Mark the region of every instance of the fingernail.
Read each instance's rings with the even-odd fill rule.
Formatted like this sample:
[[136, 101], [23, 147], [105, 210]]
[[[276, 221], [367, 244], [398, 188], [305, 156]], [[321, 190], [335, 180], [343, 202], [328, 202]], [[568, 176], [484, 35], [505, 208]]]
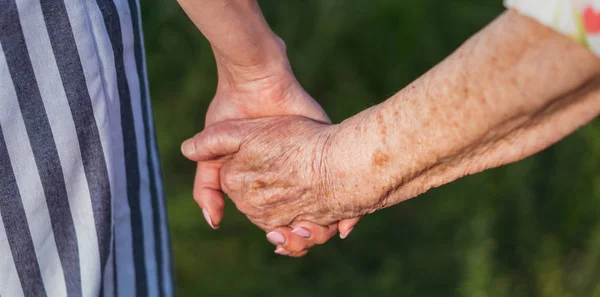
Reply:
[[285, 244], [286, 239], [282, 233], [274, 231], [267, 234], [267, 238], [269, 241], [270, 242], [275, 245], [281, 245]]
[[213, 229], [217, 229], [218, 227], [219, 226], [215, 227], [214, 225], [207, 210], [206, 209], [202, 209], [203, 214], [206, 221], [210, 226]]
[[303, 227], [299, 227], [294, 229], [293, 228], [292, 232], [301, 237], [305, 238], [309, 238], [312, 236], [311, 232], [306, 229], [302, 228]]
[[281, 247], [278, 247], [274, 252], [280, 255], [289, 255], [290, 253], [290, 252]]
[[189, 139], [185, 141], [184, 141], [181, 148], [182, 152], [185, 156], [191, 156], [195, 154], [195, 147], [193, 139]]
[[344, 239], [352, 232], [354, 227], [351, 227], [350, 229], [345, 232], [345, 234], [340, 234], [340, 238], [343, 239]]

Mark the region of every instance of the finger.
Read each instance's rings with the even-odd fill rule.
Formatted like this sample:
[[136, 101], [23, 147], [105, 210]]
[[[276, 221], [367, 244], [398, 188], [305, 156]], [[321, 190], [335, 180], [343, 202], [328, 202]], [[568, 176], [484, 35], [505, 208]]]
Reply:
[[303, 238], [293, 233], [292, 232], [292, 228], [285, 226], [287, 227], [280, 227], [276, 228], [268, 233], [267, 236], [268, 241], [282, 249], [286, 250], [288, 252], [298, 252], [308, 248], [312, 245], [307, 241]]
[[308, 250], [304, 250], [304, 251], [297, 252], [289, 254], [288, 256], [291, 257], [298, 258], [303, 256], [307, 254], [308, 252]]
[[300, 257], [305, 255], [308, 253], [308, 249], [302, 251], [296, 252], [290, 252], [286, 250], [282, 247], [277, 247], [274, 252], [277, 254], [284, 256], [295, 257]]
[[[312, 222], [308, 221], [301, 221], [292, 225], [292, 233], [298, 236], [303, 238], [306, 242], [310, 243], [309, 248], [317, 244], [323, 244], [332, 238], [337, 232], [338, 228], [337, 224], [332, 224], [328, 226], [322, 226]], [[310, 236], [303, 236], [308, 234]]]
[[249, 130], [241, 125], [248, 121], [227, 121], [215, 124], [208, 127], [198, 134], [184, 142], [181, 147], [182, 154], [190, 160], [198, 162], [212, 160], [218, 157], [236, 153], [239, 149], [241, 142], [244, 138], [244, 132]]
[[267, 238], [271, 243], [288, 252], [292, 253], [301, 251], [310, 248], [313, 244], [308, 240], [296, 234], [292, 233], [293, 228], [287, 227], [280, 227], [276, 228], [267, 234]]
[[286, 227], [280, 227], [276, 228], [267, 234], [267, 237], [270, 242], [290, 252], [298, 252], [309, 248], [317, 244], [321, 244], [333, 237], [337, 231], [337, 225], [332, 225], [328, 227], [324, 227], [310, 222], [302, 222], [295, 225], [294, 228]]
[[341, 239], [345, 239], [353, 230], [355, 225], [360, 221], [361, 217], [356, 218], [343, 220], [338, 223], [338, 228], [340, 236]]
[[223, 161], [207, 161], [205, 162], [199, 162], [197, 166], [197, 170], [194, 183], [193, 195], [194, 199], [202, 209], [205, 219], [210, 226], [214, 229], [218, 228], [222, 220], [225, 203], [223, 195], [220, 186], [220, 170], [223, 164]]

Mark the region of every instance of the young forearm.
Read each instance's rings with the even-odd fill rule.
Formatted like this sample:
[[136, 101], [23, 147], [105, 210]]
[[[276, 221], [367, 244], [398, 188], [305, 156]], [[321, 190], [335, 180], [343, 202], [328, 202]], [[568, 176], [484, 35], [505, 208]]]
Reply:
[[[600, 111], [600, 61], [579, 44], [513, 12], [507, 12], [464, 44], [443, 62], [387, 101], [362, 113], [340, 125], [341, 137], [336, 137], [331, 142], [341, 142], [345, 139], [354, 139], [353, 151], [337, 151], [338, 158], [360, 160], [356, 165], [342, 165], [346, 170], [363, 173], [354, 203], [357, 207], [348, 210], [349, 217], [353, 212], [366, 213], [394, 204], [461, 177], [522, 159], [551, 145], [598, 115]], [[330, 183], [338, 192], [346, 192], [354, 183]], [[360, 196], [370, 198], [363, 202], [358, 202]]]
[[264, 51], [271, 52], [277, 44], [277, 38], [266, 22], [256, 0], [177, 0], [191, 20], [208, 40], [215, 51], [241, 66], [254, 66], [249, 63], [260, 63], [265, 57]]
[[269, 27], [256, 0], [177, 0], [189, 17], [210, 43], [217, 63], [220, 87], [226, 84], [236, 84], [237, 80], [242, 82], [261, 79], [277, 71], [288, 71], [289, 67], [284, 44]]

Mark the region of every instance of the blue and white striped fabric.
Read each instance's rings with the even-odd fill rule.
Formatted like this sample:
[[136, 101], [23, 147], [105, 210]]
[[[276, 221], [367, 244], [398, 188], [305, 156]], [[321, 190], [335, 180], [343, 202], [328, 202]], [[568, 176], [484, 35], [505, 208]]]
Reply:
[[172, 287], [170, 249], [158, 156], [148, 92], [138, 0], [0, 0], [0, 297], [40, 296], [172, 296]]

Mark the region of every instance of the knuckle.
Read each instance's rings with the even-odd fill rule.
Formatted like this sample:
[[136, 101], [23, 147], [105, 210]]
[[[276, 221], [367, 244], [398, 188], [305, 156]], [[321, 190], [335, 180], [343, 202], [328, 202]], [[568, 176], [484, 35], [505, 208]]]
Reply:
[[238, 175], [234, 173], [228, 172], [229, 173], [224, 173], [221, 178], [222, 187], [226, 192], [230, 192], [239, 187], [240, 181], [240, 179]]
[[258, 217], [251, 213], [245, 213], [244, 211], [240, 210], [243, 214], [244, 213], [251, 223], [255, 225], [261, 229], [267, 232], [274, 230], [277, 227], [271, 226], [263, 221], [262, 218]]
[[226, 162], [220, 171], [220, 179], [221, 187], [225, 193], [231, 193], [233, 192], [241, 194], [245, 198], [246, 194], [244, 190], [246, 174], [238, 169], [237, 171], [238, 166], [231, 162]]
[[268, 224], [266, 224], [259, 222], [257, 222], [253, 223], [261, 229], [267, 232], [274, 229], [275, 227]]
[[269, 217], [276, 213], [274, 208], [270, 207], [268, 201], [266, 197], [268, 196], [263, 193], [251, 192], [246, 191], [244, 194], [244, 200], [246, 200], [248, 204], [250, 204], [256, 208], [262, 211], [262, 216], [265, 217]]
[[208, 127], [194, 138], [195, 142], [194, 143], [197, 150], [201, 150], [206, 152], [210, 155], [218, 156], [221, 152], [219, 151], [222, 146], [223, 140], [223, 135], [226, 131], [225, 129], [219, 126], [211, 126]]
[[196, 138], [197, 142], [196, 144], [196, 148], [199, 149], [203, 150], [209, 153], [210, 154], [214, 154], [215, 152], [215, 148], [218, 147], [219, 141], [218, 143], [218, 138], [215, 133], [213, 129], [208, 129], [199, 137]]

